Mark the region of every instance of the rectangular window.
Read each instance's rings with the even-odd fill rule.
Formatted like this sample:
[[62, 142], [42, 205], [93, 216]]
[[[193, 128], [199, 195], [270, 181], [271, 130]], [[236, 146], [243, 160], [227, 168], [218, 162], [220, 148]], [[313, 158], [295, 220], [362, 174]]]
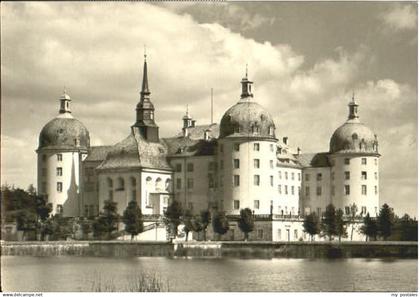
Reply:
[[294, 231], [294, 239], [297, 240], [298, 238], [298, 231], [296, 228]]
[[348, 215], [350, 214], [350, 208], [351, 207], [347, 206], [345, 208], [345, 214]]
[[258, 239], [263, 239], [263, 229], [258, 229], [257, 231], [257, 235]]
[[285, 194], [288, 195], [288, 186], [286, 185], [284, 186], [285, 192]]
[[62, 154], [57, 154], [57, 161], [62, 161]]
[[362, 158], [361, 160], [361, 164], [364, 165], [368, 164], [367, 163], [367, 159], [366, 158]]
[[291, 175], [291, 180], [294, 180], [295, 174], [294, 176], [294, 172], [292, 172]]
[[305, 181], [309, 181], [310, 179], [310, 175], [309, 174], [305, 174]]
[[273, 188], [274, 184], [274, 177], [272, 176], [270, 176], [270, 186], [272, 186]]
[[176, 181], [176, 187], [177, 189], [181, 189], [182, 187], [182, 182], [181, 178], [177, 178]]
[[301, 188], [302, 187], [298, 186], [298, 193], [299, 197], [301, 193]]
[[58, 167], [57, 166], [56, 171], [57, 176], [62, 176], [62, 167]]
[[254, 159], [253, 163], [254, 161], [254, 168], [260, 168], [260, 160], [258, 159]]
[[350, 172], [349, 171], [345, 171], [344, 173], [345, 177], [345, 180], [349, 180], [350, 178]]
[[362, 206], [362, 214], [365, 215], [366, 215], [367, 210], [366, 207], [367, 206]]
[[280, 195], [282, 192], [281, 187], [282, 189], [281, 185], [278, 185], [278, 191]]
[[350, 186], [348, 185], [346, 185], [344, 186], [345, 190], [345, 195], [350, 195]]
[[234, 209], [236, 209], [236, 210], [240, 208], [240, 201], [238, 200], [234, 200]]
[[362, 185], [361, 188], [362, 195], [367, 195], [367, 186], [366, 185]]
[[298, 173], [298, 181], [301, 181], [301, 173]]
[[366, 180], [367, 178], [367, 172], [366, 171], [362, 171], [361, 174], [361, 178], [362, 180]]
[[260, 144], [258, 143], [254, 143], [253, 147], [254, 149], [254, 151], [259, 151], [260, 149]]
[[259, 186], [260, 184], [260, 176], [258, 175], [254, 175], [254, 185]]
[[273, 169], [274, 167], [274, 161], [272, 160], [269, 161], [270, 165], [270, 168]]
[[288, 172], [285, 172], [284, 175], [285, 175], [285, 179], [288, 180]]
[[260, 205], [260, 201], [258, 200], [254, 200], [254, 209], [259, 209]]
[[234, 186], [239, 186], [240, 184], [240, 176], [238, 175], [234, 175]]
[[62, 182], [57, 182], [57, 192], [62, 192], [63, 188], [63, 186]]
[[181, 172], [182, 170], [182, 164], [179, 164], [179, 163], [175, 165], [176, 169], [176, 172]]
[[344, 160], [344, 164], [347, 165], [351, 164], [350, 163], [350, 159], [349, 158], [345, 158]]
[[374, 186], [374, 189], [375, 195], [378, 194], [377, 186]]
[[317, 181], [321, 181], [322, 179], [322, 173], [317, 173]]
[[316, 192], [317, 196], [323, 195], [322, 194], [322, 187], [318, 186], [316, 189]]
[[294, 195], [294, 186], [291, 186], [291, 195]]
[[311, 187], [307, 186], [305, 188], [305, 196], [308, 197], [310, 196], [310, 188]]
[[44, 161], [45, 162], [47, 158], [47, 157], [44, 153], [42, 156], [42, 161]]
[[378, 173], [376, 172], [375, 171], [374, 176], [375, 180], [379, 179], [378, 178]]
[[283, 178], [282, 177], [282, 174], [280, 170], [278, 173], [279, 179]]
[[374, 164], [377, 165], [377, 161], [378, 161], [376, 157], [374, 160]]
[[193, 172], [194, 170], [194, 164], [192, 163], [188, 163], [187, 166], [187, 172]]
[[278, 240], [281, 240], [281, 229], [278, 229], [277, 234], [278, 232]]
[[187, 181], [187, 187], [188, 189], [192, 189], [194, 185], [193, 180], [193, 178], [188, 178]]
[[238, 143], [234, 143], [234, 151], [240, 151], [240, 144]]
[[273, 152], [274, 152], [274, 145], [272, 144], [270, 144], [270, 151]]
[[234, 159], [234, 168], [237, 169], [240, 167], [240, 160], [238, 159]]

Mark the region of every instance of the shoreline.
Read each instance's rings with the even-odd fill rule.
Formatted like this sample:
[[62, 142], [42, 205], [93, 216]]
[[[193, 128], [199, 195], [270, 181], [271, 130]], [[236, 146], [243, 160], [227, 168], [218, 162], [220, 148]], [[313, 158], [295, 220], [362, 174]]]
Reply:
[[172, 243], [164, 241], [157, 242], [153, 241], [54, 241], [42, 242], [38, 241], [26, 242], [11, 242], [1, 241], [1, 256], [59, 256], [63, 255], [74, 256], [119, 257], [136, 257], [140, 256], [157, 257], [168, 257], [221, 258], [225, 257], [244, 258], [361, 258], [418, 258], [418, 242], [340, 242], [267, 242], [209, 241], [205, 242], [201, 241], [177, 242]]

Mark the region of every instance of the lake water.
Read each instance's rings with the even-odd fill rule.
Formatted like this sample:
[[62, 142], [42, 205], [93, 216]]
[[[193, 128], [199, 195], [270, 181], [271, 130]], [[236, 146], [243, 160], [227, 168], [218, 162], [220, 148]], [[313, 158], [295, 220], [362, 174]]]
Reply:
[[111, 283], [119, 291], [126, 291], [127, 282], [141, 272], [156, 275], [169, 286], [169, 291], [224, 291], [228, 292], [243, 291], [315, 292], [324, 291], [417, 291], [417, 259], [400, 259], [396, 260], [382, 259], [271, 259], [236, 259], [232, 258], [214, 259], [177, 259], [158, 257], [114, 258], [61, 256], [55, 257], [1, 256], [1, 281], [3, 291], [93, 291], [92, 283], [99, 277], [103, 283]]

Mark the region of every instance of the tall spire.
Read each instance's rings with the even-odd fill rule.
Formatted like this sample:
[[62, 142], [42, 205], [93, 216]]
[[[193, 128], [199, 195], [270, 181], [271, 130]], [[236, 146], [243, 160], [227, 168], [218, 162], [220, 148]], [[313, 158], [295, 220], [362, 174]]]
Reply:
[[359, 118], [358, 113], [358, 105], [355, 100], [355, 95], [353, 90], [353, 92], [351, 102], [348, 104], [349, 108], [349, 114], [348, 118], [349, 120], [353, 119], [357, 119]]
[[59, 113], [62, 114], [67, 113], [71, 113], [70, 106], [71, 99], [69, 95], [66, 92], [66, 87], [64, 86], [63, 90], [63, 94], [61, 95], [59, 99], [60, 101], [60, 106]]
[[248, 97], [253, 97], [252, 91], [251, 90], [251, 86], [253, 83], [253, 82], [248, 80], [248, 64], [246, 64], [246, 69], [245, 76], [242, 80], [241, 82], [242, 86], [242, 90], [241, 99], [250, 98]]
[[142, 88], [140, 93], [141, 95], [141, 99], [144, 99], [144, 97], [150, 95], [150, 93], [148, 83], [147, 65], [147, 59], [146, 61], [147, 56], [146, 52], [146, 48], [145, 47], [144, 54], [144, 58], [143, 75]]

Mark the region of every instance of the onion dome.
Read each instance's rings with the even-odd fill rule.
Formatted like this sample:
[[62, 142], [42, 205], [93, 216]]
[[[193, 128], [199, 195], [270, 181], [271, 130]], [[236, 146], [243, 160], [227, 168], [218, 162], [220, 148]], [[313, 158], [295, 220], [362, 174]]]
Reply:
[[87, 150], [90, 145], [90, 139], [88, 130], [82, 123], [71, 115], [70, 106], [70, 96], [64, 91], [62, 96], [60, 98], [60, 110], [58, 116], [47, 123], [42, 129], [39, 138], [39, 145], [38, 149], [78, 149]]
[[251, 86], [252, 82], [248, 80], [247, 76], [241, 80], [242, 90], [241, 98], [238, 103], [233, 106], [226, 111], [221, 120], [220, 127], [220, 138], [229, 137], [271, 138], [275, 139], [275, 127], [274, 122], [270, 114], [259, 104], [253, 101], [252, 102], [253, 95], [251, 92]]
[[349, 115], [348, 120], [333, 133], [330, 142], [330, 153], [365, 153], [378, 154], [378, 144], [377, 135], [372, 130], [362, 123], [360, 121], [357, 112], [358, 105], [355, 101], [353, 96], [352, 100], [349, 104]]

